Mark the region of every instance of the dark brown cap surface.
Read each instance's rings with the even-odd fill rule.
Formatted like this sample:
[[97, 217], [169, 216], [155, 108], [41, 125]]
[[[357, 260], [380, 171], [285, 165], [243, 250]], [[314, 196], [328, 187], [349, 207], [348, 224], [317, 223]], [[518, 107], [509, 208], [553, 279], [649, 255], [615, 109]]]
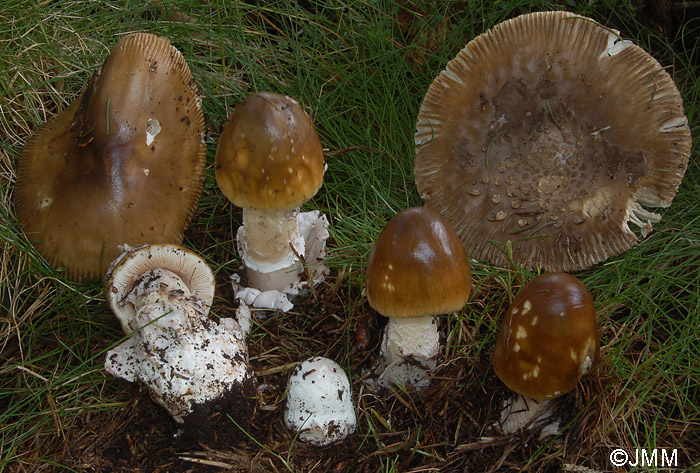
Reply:
[[298, 207], [315, 195], [322, 184], [324, 167], [323, 151], [312, 120], [296, 101], [287, 96], [266, 92], [259, 92], [251, 95], [236, 107], [224, 126], [217, 146], [215, 167], [217, 182], [222, 191], [237, 207], [265, 210], [284, 210]]
[[584, 268], [625, 251], [639, 241], [628, 225], [634, 222], [645, 236], [660, 216], [642, 207], [669, 207], [687, 167], [691, 141], [681, 97], [667, 71], [645, 51], [592, 20], [566, 12], [538, 12], [506, 21], [468, 43], [429, 88], [417, 118], [415, 177], [418, 190], [428, 206], [440, 211], [453, 225], [471, 257], [496, 264], [504, 262], [502, 245], [510, 240], [515, 262], [566, 271]]
[[471, 290], [471, 271], [467, 256], [456, 234], [450, 225], [440, 214], [426, 207], [404, 209], [392, 218], [376, 240], [370, 254], [366, 274], [365, 286], [369, 304], [383, 316], [403, 318], [442, 314], [460, 310], [466, 303]]
[[496, 344], [493, 361], [494, 370], [498, 376], [511, 390], [538, 400], [554, 398], [572, 390], [597, 359], [599, 351], [599, 338], [593, 300], [588, 290], [576, 277], [563, 273], [549, 273], [537, 277], [525, 284], [510, 307], [506, 315]]
[[127, 244], [179, 242], [198, 202], [203, 184], [205, 164], [204, 121], [193, 79], [183, 57], [166, 39], [147, 34], [139, 33], [124, 37], [116, 44], [98, 76], [94, 77], [87, 90], [59, 115], [39, 129], [27, 142], [19, 160], [15, 202], [19, 221], [31, 240], [41, 239], [34, 245], [51, 264], [66, 266], [70, 277], [77, 279], [102, 276], [110, 262], [119, 255], [118, 244]]

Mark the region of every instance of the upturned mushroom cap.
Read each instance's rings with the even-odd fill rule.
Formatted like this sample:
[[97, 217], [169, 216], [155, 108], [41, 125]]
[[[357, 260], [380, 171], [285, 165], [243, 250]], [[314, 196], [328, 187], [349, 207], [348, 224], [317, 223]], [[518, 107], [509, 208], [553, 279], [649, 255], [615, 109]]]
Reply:
[[238, 207], [265, 210], [284, 210], [298, 207], [315, 195], [322, 184], [324, 165], [322, 148], [312, 120], [295, 100], [289, 97], [268, 92], [260, 92], [249, 96], [235, 108], [223, 128], [216, 151], [215, 170], [217, 182], [223, 193]]
[[467, 256], [458, 237], [448, 222], [438, 213], [426, 207], [404, 209], [392, 218], [376, 240], [370, 254], [367, 267], [365, 285], [367, 297], [371, 307], [386, 317], [418, 317], [448, 313], [460, 310], [467, 302], [471, 289], [471, 271]]
[[493, 365], [497, 376], [513, 391], [538, 400], [554, 398], [572, 390], [599, 356], [599, 338], [593, 300], [587, 288], [576, 277], [563, 273], [549, 273], [537, 277], [525, 284], [510, 307], [504, 319], [494, 352]]
[[131, 332], [129, 322], [136, 314], [136, 310], [129, 299], [129, 295], [136, 285], [140, 283], [143, 275], [149, 271], [160, 269], [172, 272], [182, 280], [192, 296], [202, 303], [200, 309], [205, 317], [208, 312], [213, 300], [215, 289], [215, 278], [210, 266], [198, 255], [192, 251], [182, 246], [173, 244], [157, 244], [129, 248], [112, 262], [105, 277], [105, 293], [109, 306], [121, 323], [125, 333]]
[[19, 159], [15, 201], [18, 219], [40, 253], [53, 265], [65, 265], [72, 279], [101, 276], [110, 262], [119, 255], [118, 244], [128, 244], [180, 242], [198, 202], [203, 185], [205, 165], [204, 120], [195, 84], [183, 57], [166, 39], [138, 32], [118, 41], [98, 74], [94, 76], [86, 91], [60, 114], [40, 128], [27, 142]]
[[417, 188], [428, 206], [440, 211], [453, 225], [471, 257], [496, 264], [504, 262], [502, 245], [510, 240], [515, 261], [565, 271], [585, 268], [627, 250], [639, 241], [629, 227], [630, 220], [640, 227], [644, 237], [661, 217], [641, 207], [669, 207], [684, 174], [690, 152], [691, 138], [681, 99], [673, 81], [660, 64], [640, 48], [592, 20], [566, 12], [542, 12], [523, 15], [500, 24], [468, 43], [437, 77], [426, 94], [417, 119], [415, 174]]

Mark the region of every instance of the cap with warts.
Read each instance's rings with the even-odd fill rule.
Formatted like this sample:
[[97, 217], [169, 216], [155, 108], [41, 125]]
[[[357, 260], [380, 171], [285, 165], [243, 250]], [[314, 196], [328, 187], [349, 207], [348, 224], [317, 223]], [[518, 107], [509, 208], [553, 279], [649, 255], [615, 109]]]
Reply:
[[77, 279], [101, 276], [109, 263], [119, 255], [118, 244], [130, 244], [179, 242], [195, 210], [203, 185], [205, 165], [204, 120], [195, 84], [183, 56], [164, 38], [138, 32], [123, 38], [114, 47], [99, 73], [94, 76], [85, 92], [60, 114], [40, 128], [27, 142], [19, 159], [15, 203], [20, 223], [41, 254], [53, 265], [65, 265], [70, 277]]
[[298, 207], [315, 195], [322, 184], [324, 165], [322, 148], [312, 120], [297, 102], [290, 97], [268, 92], [261, 92], [250, 95], [236, 107], [224, 126], [217, 146], [215, 168], [217, 182], [223, 192], [236, 206], [264, 210], [284, 210]]
[[467, 44], [430, 86], [417, 117], [415, 176], [417, 188], [428, 206], [439, 210], [453, 225], [471, 257], [497, 264], [503, 262], [502, 243], [510, 241], [515, 262], [566, 271], [587, 267], [625, 251], [639, 241], [628, 222], [638, 225], [644, 237], [661, 217], [642, 206], [669, 207], [684, 174], [690, 153], [691, 137], [680, 94], [666, 70], [644, 50], [592, 20], [567, 12], [542, 12], [523, 15], [500, 24]]
[[503, 322], [495, 348], [493, 364], [497, 376], [513, 391], [538, 400], [554, 398], [572, 390], [597, 359], [599, 352], [599, 338], [593, 300], [587, 288], [576, 277], [563, 273], [548, 273], [537, 277], [525, 284], [510, 307]]
[[136, 316], [136, 311], [130, 299], [130, 293], [139, 284], [144, 282], [139, 279], [147, 272], [158, 269], [171, 272], [186, 286], [187, 296], [191, 295], [201, 305], [200, 310], [206, 315], [212, 303], [215, 290], [215, 280], [213, 272], [207, 263], [200, 256], [188, 249], [179, 245], [169, 244], [159, 244], [134, 247], [128, 247], [110, 266], [105, 277], [105, 292], [109, 306], [120, 321], [125, 333], [130, 333], [132, 329], [128, 323]]
[[383, 316], [403, 318], [442, 314], [460, 310], [466, 303], [471, 290], [471, 271], [467, 256], [456, 234], [448, 222], [437, 212], [425, 207], [404, 209], [392, 218], [376, 240], [370, 254], [366, 274], [365, 286], [369, 304]]

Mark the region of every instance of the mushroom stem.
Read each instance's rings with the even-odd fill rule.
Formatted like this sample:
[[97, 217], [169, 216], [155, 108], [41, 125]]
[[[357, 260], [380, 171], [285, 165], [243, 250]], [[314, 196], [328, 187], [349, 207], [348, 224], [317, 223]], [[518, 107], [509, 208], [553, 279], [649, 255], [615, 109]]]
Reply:
[[500, 426], [504, 434], [511, 434], [523, 428], [533, 429], [542, 427], [546, 423], [552, 420], [552, 415], [551, 400], [539, 400], [523, 395], [519, 394], [515, 396], [505, 400], [502, 407], [500, 419]]
[[[158, 268], [142, 273], [124, 300], [136, 313], [120, 312], [123, 326], [133, 332], [131, 337], [107, 353], [105, 368], [111, 374], [131, 382], [140, 381], [146, 385], [152, 398], [167, 410], [177, 423], [184, 423], [195, 431], [207, 431], [213, 428], [208, 422], [209, 410], [220, 411], [222, 407], [241, 419], [248, 415], [251, 402], [244, 400], [255, 394], [255, 381], [253, 369], [247, 362], [247, 349], [244, 332], [234, 319], [220, 319], [218, 324], [207, 319], [208, 306], [206, 302], [194, 295], [178, 275], [168, 270]], [[230, 400], [231, 396], [241, 400], [240, 413]]]
[[406, 318], [390, 318], [385, 329], [381, 350], [384, 361], [383, 371], [380, 376], [379, 384], [385, 387], [392, 383], [408, 385], [413, 385], [417, 388], [427, 386], [429, 382], [428, 378], [434, 371], [439, 350], [439, 337], [436, 320], [433, 316], [428, 317]]
[[305, 241], [299, 233], [297, 219], [298, 209], [288, 210], [262, 210], [246, 208], [243, 211], [243, 225], [238, 229], [237, 239], [239, 252], [245, 264], [248, 278], [248, 285], [264, 291], [269, 290], [282, 290], [285, 286], [298, 281], [302, 268], [301, 262], [297, 256], [305, 256]]
[[178, 275], [170, 271], [161, 268], [145, 272], [138, 280], [132, 290], [128, 293], [126, 300], [134, 309], [135, 316], [129, 320], [122, 320], [122, 326], [126, 325], [132, 330], [138, 330], [150, 320], [143, 321], [142, 310], [150, 306], [159, 306], [166, 310], [160, 315], [167, 314], [167, 310], [174, 311], [176, 306], [193, 302], [192, 306], [198, 306], [196, 297], [192, 301], [188, 301], [191, 295], [190, 290]]

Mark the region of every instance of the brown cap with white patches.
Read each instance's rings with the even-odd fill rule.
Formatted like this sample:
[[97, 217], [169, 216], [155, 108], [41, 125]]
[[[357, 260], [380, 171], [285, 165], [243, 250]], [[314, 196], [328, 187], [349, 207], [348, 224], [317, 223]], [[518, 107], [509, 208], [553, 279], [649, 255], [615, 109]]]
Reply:
[[426, 207], [404, 209], [392, 218], [374, 243], [368, 262], [365, 284], [368, 300], [372, 308], [384, 316], [401, 318], [418, 317], [459, 311], [466, 303], [471, 290], [471, 271], [467, 256], [458, 237], [448, 222], [438, 213]]
[[19, 159], [15, 201], [18, 219], [40, 253], [53, 265], [64, 265], [71, 279], [102, 276], [109, 263], [120, 254], [118, 244], [179, 243], [198, 203], [204, 180], [206, 153], [204, 119], [195, 83], [183, 56], [166, 39], [145, 33], [136, 33], [121, 38], [85, 91], [62, 112], [44, 125], [28, 140]]
[[548, 273], [534, 278], [523, 287], [509, 309], [498, 337], [493, 360], [494, 369], [499, 378], [513, 391], [538, 400], [555, 398], [573, 389], [584, 374], [588, 372], [599, 355], [599, 338], [592, 296], [587, 289], [576, 277], [563, 273]]
[[315, 195], [322, 184], [324, 167], [322, 148], [312, 120], [297, 102], [290, 97], [268, 92], [259, 92], [251, 95], [236, 107], [224, 126], [218, 144], [215, 161], [215, 171], [217, 182], [223, 193], [236, 205], [243, 208], [254, 208], [260, 210], [284, 210], [298, 207]]
[[415, 171], [416, 187], [427, 205], [445, 214], [459, 235], [470, 257], [496, 264], [504, 263], [503, 245], [510, 240], [513, 259], [528, 266], [542, 266], [560, 271], [577, 271], [625, 251], [639, 242], [629, 223], [634, 223], [643, 237], [661, 217], [644, 207], [669, 207], [684, 175], [691, 150], [691, 136], [681, 97], [669, 73], [643, 49], [590, 19], [564, 11], [530, 13], [504, 22], [469, 42], [436, 78], [426, 94], [417, 119]]

